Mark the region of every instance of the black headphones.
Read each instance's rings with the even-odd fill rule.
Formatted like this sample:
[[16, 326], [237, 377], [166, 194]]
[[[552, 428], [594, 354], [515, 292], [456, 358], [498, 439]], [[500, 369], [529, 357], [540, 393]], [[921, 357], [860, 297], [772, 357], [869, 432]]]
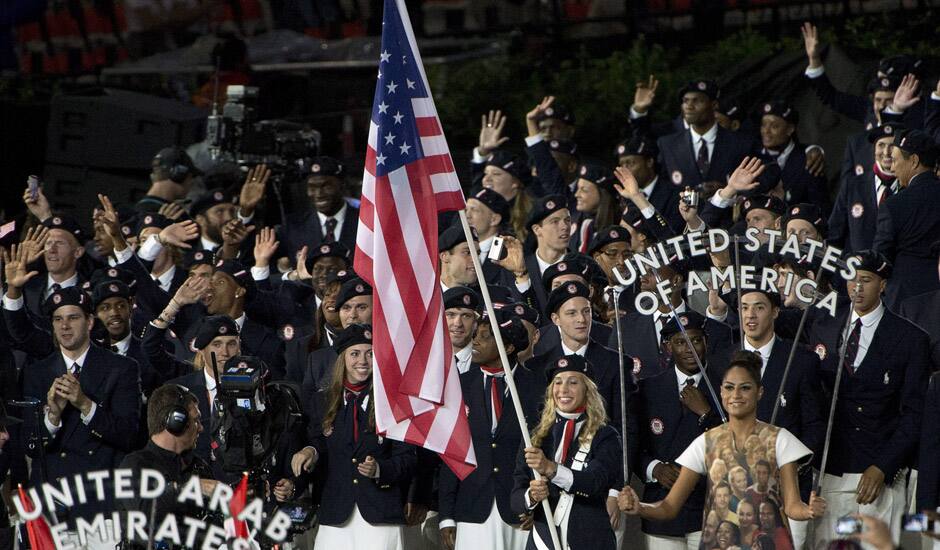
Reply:
[[168, 411], [164, 423], [165, 429], [174, 436], [180, 436], [185, 432], [189, 424], [189, 414], [186, 405], [186, 397], [190, 394], [189, 389], [177, 384], [173, 384], [177, 391], [177, 400]]
[[[179, 161], [187, 158], [187, 154], [182, 148], [174, 147], [167, 150], [161, 151], [155, 158], [153, 162], [155, 165], [159, 166], [165, 170], [170, 180], [177, 184], [181, 184], [185, 182], [186, 178], [192, 171], [192, 167], [187, 163]], [[166, 162], [165, 156], [172, 156], [172, 163]]]

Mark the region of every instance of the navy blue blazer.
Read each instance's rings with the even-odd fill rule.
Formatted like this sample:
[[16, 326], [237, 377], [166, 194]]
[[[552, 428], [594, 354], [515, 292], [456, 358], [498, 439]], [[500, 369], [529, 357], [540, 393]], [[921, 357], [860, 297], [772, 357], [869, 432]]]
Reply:
[[[690, 130], [686, 130], [659, 138], [658, 143], [660, 152], [659, 165], [666, 178], [662, 183], [674, 185], [681, 190], [687, 186], [698, 189], [706, 181], [717, 181], [723, 184], [746, 156], [760, 156], [760, 144], [749, 136], [726, 130], [719, 126], [708, 170], [704, 175], [700, 173], [697, 164]], [[759, 180], [769, 182], [775, 177], [779, 177], [779, 171], [766, 170]]]
[[828, 242], [834, 246], [840, 247], [847, 253], [855, 252], [871, 248], [874, 242], [878, 216], [877, 196], [875, 190], [875, 177], [870, 164], [860, 175], [853, 172], [844, 175], [828, 221], [829, 227]]
[[[283, 224], [277, 227], [276, 232], [280, 245], [275, 257], [287, 256], [292, 258], [305, 244], [311, 249], [320, 245], [323, 240], [323, 232], [318, 215], [314, 208], [310, 210], [289, 214]], [[347, 203], [345, 216], [341, 230], [339, 241], [349, 250], [354, 250], [359, 219], [359, 209]]]
[[940, 290], [907, 298], [902, 303], [898, 314], [913, 322], [926, 332], [930, 340], [932, 365], [934, 369], [940, 368]]
[[[708, 416], [703, 424], [698, 423], [700, 417], [681, 404], [674, 364], [670, 369], [659, 374], [639, 381], [638, 401], [639, 433], [639, 460], [634, 470], [641, 479], [646, 481], [646, 472], [651, 461], [672, 462], [700, 435], [721, 421], [717, 411], [721, 405], [712, 399], [703, 379], [696, 386], [705, 395], [715, 413]], [[681, 537], [688, 533], [701, 530], [706, 491], [706, 482], [703, 475], [675, 519], [665, 521], [642, 521], [643, 532], [654, 535]], [[645, 482], [644, 500], [651, 502], [662, 500], [670, 491], [658, 482]], [[720, 380], [710, 373], [710, 379], [717, 390]]]
[[[621, 331], [624, 353], [633, 358], [633, 364], [626, 364], [627, 368], [633, 369], [634, 376], [638, 379], [643, 379], [659, 375], [662, 371], [661, 364], [665, 356], [656, 337], [655, 324], [653, 316], [634, 311], [624, 316], [621, 322]], [[733, 336], [732, 328], [727, 324], [710, 319], [706, 319], [705, 330], [708, 345], [706, 354], [710, 355], [729, 346]], [[612, 331], [607, 345], [612, 349], [617, 349], [618, 344], [616, 332]], [[703, 361], [708, 359], [704, 356]]]
[[545, 288], [541, 277], [541, 273], [535, 251], [524, 255], [524, 263], [529, 276], [530, 283], [530, 287], [523, 295], [523, 299], [527, 305], [540, 312], [544, 312], [547, 306], [548, 300], [548, 293]]
[[[439, 511], [441, 519], [451, 519], [458, 522], [483, 523], [489, 516], [495, 499], [500, 516], [505, 523], [515, 525], [519, 523], [518, 514], [513, 513], [510, 502], [516, 456], [522, 442], [516, 414], [507, 390], [503, 403], [502, 411], [495, 434], [491, 433], [490, 411], [485, 390], [485, 378], [478, 365], [473, 364], [468, 371], [460, 376], [464, 402], [468, 412], [468, 417], [477, 463], [477, 468], [461, 482], [447, 466], [439, 469]], [[526, 425], [531, 427], [537, 424], [544, 394], [544, 377], [520, 366], [514, 369], [513, 376], [519, 393]]]
[[[814, 176], [806, 170], [806, 158], [805, 145], [797, 142], [780, 172], [780, 178], [783, 184], [787, 204], [808, 203], [816, 204], [825, 212], [829, 210], [830, 197], [826, 179], [824, 175]], [[773, 162], [771, 158], [764, 156], [765, 162]]]
[[920, 447], [919, 474], [917, 489], [917, 511], [934, 510], [940, 505], [940, 449], [940, 432], [937, 428], [936, 422], [940, 417], [940, 374], [934, 373], [931, 377], [928, 386], [924, 409], [924, 420], [921, 433]]
[[[917, 446], [920, 435], [925, 390], [931, 368], [928, 336], [917, 326], [887, 309], [877, 328], [864, 359], [854, 374], [843, 372], [838, 400], [826, 473], [837, 475], [845, 473], [862, 473], [868, 466], [877, 465], [885, 474], [886, 482], [891, 483], [899, 470], [915, 464]], [[839, 354], [839, 347], [849, 311], [845, 308], [836, 317], [818, 316], [812, 328], [813, 349], [823, 358], [820, 375], [831, 400]]]
[[937, 276], [937, 256], [931, 253], [930, 248], [940, 235], [940, 180], [931, 172], [925, 172], [913, 177], [908, 186], [886, 200], [878, 212], [877, 228], [873, 248], [884, 254], [894, 264], [893, 273], [886, 290], [886, 302], [889, 307], [898, 307], [905, 298], [935, 290], [940, 289], [940, 281]]
[[[561, 336], [559, 327], [551, 322], [539, 328], [539, 339], [533, 350], [533, 356], [539, 356], [551, 352], [556, 352], [560, 354], [561, 346]], [[616, 350], [616, 340], [612, 339], [612, 328], [608, 325], [596, 319], [592, 319], [592, 323], [590, 333], [590, 338], [598, 342], [605, 342], [612, 341], [614, 345], [608, 345], [612, 350]]]
[[[621, 441], [615, 429], [603, 424], [594, 436], [586, 459], [587, 467], [581, 471], [573, 471], [573, 483], [570, 489], [573, 500], [567, 528], [568, 547], [572, 550], [614, 550], [616, 541], [606, 510], [606, 500], [611, 487], [622, 487], [623, 482]], [[525, 495], [533, 478], [532, 471], [526, 466], [524, 451], [520, 448], [516, 458], [513, 489], [511, 495], [512, 510], [516, 515], [529, 512], [525, 502]], [[543, 541], [551, 541], [542, 505], [534, 507], [534, 526]], [[542, 442], [541, 448], [547, 457], [553, 458], [557, 445], [551, 432]], [[555, 485], [549, 483], [549, 501], [554, 511], [562, 491]], [[574, 459], [577, 440], [575, 440], [564, 465], [570, 468]], [[535, 550], [536, 546], [531, 533], [525, 549]]]
[[[306, 398], [313, 401], [311, 418], [308, 427], [308, 442], [316, 448], [319, 456], [316, 467], [320, 472], [323, 485], [322, 499], [318, 514], [320, 524], [335, 526], [344, 523], [351, 515], [356, 505], [364, 519], [371, 524], [405, 524], [404, 511], [409, 486], [416, 464], [416, 451], [414, 446], [377, 436], [374, 428], [370, 428], [367, 411], [360, 406], [364, 396], [359, 397], [358, 432], [358, 443], [352, 439], [351, 415], [341, 410], [337, 412], [331, 430], [324, 434], [321, 421], [326, 411], [326, 392], [319, 392]], [[375, 479], [367, 478], [358, 473], [357, 466], [370, 455], [378, 462], [380, 478]]]
[[[92, 471], [117, 467], [125, 453], [132, 451], [138, 429], [141, 397], [138, 382], [139, 375], [137, 362], [93, 345], [89, 349], [79, 376], [80, 385], [85, 395], [97, 404], [95, 414], [87, 425], [81, 420], [79, 410], [68, 403], [61, 417], [61, 427], [54, 436], [47, 430], [42, 419], [37, 420], [34, 415], [24, 415], [24, 433], [29, 434], [39, 445], [27, 445], [27, 453], [34, 461], [31, 476], [32, 485], [37, 485], [45, 480], [51, 481]], [[60, 351], [57, 347], [48, 357], [31, 365], [24, 373], [24, 396], [46, 401], [46, 395], [54, 380], [68, 371]], [[57, 511], [59, 519], [81, 517], [112, 510], [113, 490], [106, 490], [105, 503], [92, 499], [83, 505], [76, 502], [74, 506]], [[86, 484], [86, 493], [94, 494], [93, 482]]]

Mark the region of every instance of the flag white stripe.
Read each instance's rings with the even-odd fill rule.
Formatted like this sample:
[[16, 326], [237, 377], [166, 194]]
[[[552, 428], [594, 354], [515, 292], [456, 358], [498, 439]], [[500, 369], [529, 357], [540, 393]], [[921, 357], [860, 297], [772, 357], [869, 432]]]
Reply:
[[436, 257], [437, 251], [432, 252], [428, 250], [418, 214], [418, 210], [413, 198], [406, 168], [402, 167], [388, 174], [390, 184], [399, 218], [399, 222], [404, 240], [402, 244], [406, 247], [415, 278], [422, 298], [422, 309], [427, 310], [436, 282], [436, 274], [430, 258]]

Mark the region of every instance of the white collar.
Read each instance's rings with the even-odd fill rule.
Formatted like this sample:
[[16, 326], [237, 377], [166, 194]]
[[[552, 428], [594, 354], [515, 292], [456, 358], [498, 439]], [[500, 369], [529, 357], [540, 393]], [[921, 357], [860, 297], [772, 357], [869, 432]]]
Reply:
[[112, 344], [117, 350], [117, 353], [123, 356], [127, 355], [132, 337], [132, 333], [129, 332], [127, 336], [123, 339], [119, 341]]
[[47, 284], [46, 288], [51, 289], [54, 284], [58, 284], [62, 289], [71, 287], [76, 285], [78, 281], [78, 276], [77, 272], [70, 277], [61, 282], [57, 282], [52, 278], [51, 274], [47, 274]]
[[641, 189], [648, 200], [650, 198], [658, 182], [658, 174], [647, 186]]
[[[867, 328], [870, 328], [878, 323], [886, 312], [883, 303], [880, 303], [875, 309], [861, 317], [862, 325]], [[852, 314], [852, 325], [859, 317], [853, 307]]]
[[705, 134], [701, 135], [698, 134], [693, 127], [689, 126], [689, 130], [691, 134], [694, 143], [698, 143], [700, 139], [704, 139], [706, 143], [710, 145], [714, 143], [717, 137], [718, 125], [716, 121], [713, 125]]
[[556, 409], [556, 413], [563, 418], [567, 419], [568, 420], [575, 420], [585, 413], [566, 413]]
[[90, 342], [88, 346], [85, 350], [78, 358], [74, 360], [68, 357], [60, 351], [64, 362], [66, 366], [66, 370], [68, 371], [72, 364], [77, 364], [80, 370], [82, 369], [88, 353], [91, 348]]
[[[672, 316], [672, 311], [664, 312], [658, 309], [654, 312], [654, 322], [664, 317], [666, 318], [666, 323]], [[685, 313], [688, 310], [685, 302], [683, 299], [680, 304], [674, 308], [676, 313], [677, 314]]]
[[471, 358], [472, 354], [472, 344], [468, 344], [468, 345], [456, 352], [455, 355], [458, 362], [465, 362]]
[[172, 283], [172, 281], [175, 275], [176, 269], [176, 265], [171, 265], [164, 273], [158, 276], [150, 275], [159, 285], [159, 286], [165, 290], [169, 289]]
[[765, 360], [769, 358], [771, 354], [772, 350], [776, 337], [777, 336], [773, 336], [767, 344], [764, 345], [759, 348], [755, 348], [745, 337], [744, 346], [744, 350], [756, 352], [762, 356]]
[[480, 250], [479, 256], [481, 260], [481, 262], [486, 258], [496, 236], [495, 233], [494, 235], [478, 243]]
[[210, 376], [208, 372], [208, 368], [203, 368], [203, 372], [206, 384], [206, 387], [209, 392], [212, 392], [216, 390], [216, 381], [214, 377]]
[[210, 252], [214, 252], [220, 245], [208, 239], [204, 236], [200, 236], [200, 240], [203, 250]]
[[538, 249], [534, 253], [537, 263], [539, 267], [540, 274], [544, 272], [547, 268], [554, 264], [559, 262], [564, 257], [563, 253], [556, 261], [552, 262], [548, 262], [542, 259], [538, 253]]
[[328, 216], [318, 211], [316, 211], [321, 227], [324, 227], [327, 220], [331, 217], [337, 222], [337, 228], [341, 228], [343, 225], [347, 211], [347, 204], [344, 198], [343, 204], [339, 211], [332, 216]]
[[239, 334], [241, 333], [246, 319], [246, 314], [243, 312], [238, 318], [234, 319], [235, 322], [239, 330]]
[[[685, 387], [685, 382], [690, 376], [682, 372], [678, 367], [674, 367], [675, 373], [677, 378], [677, 382], [680, 390]], [[695, 380], [695, 385], [699, 384], [704, 374], [700, 371], [690, 377]]]
[[[578, 355], [584, 358], [588, 344], [585, 344], [576, 350], [571, 350], [565, 345], [562, 336], [561, 341], [561, 347], [564, 355]], [[558, 329], [560, 334], [560, 327], [559, 329]]]
[[768, 150], [765, 149], [777, 162], [780, 167], [784, 167], [786, 163], [788, 158], [794, 149], [795, 147], [795, 142], [791, 139], [787, 146], [780, 152], [775, 155]]

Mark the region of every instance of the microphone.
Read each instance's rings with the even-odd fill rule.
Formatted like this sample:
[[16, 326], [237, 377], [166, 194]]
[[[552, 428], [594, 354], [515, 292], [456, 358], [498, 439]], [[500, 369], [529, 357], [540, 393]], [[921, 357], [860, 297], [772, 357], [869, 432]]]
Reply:
[[39, 399], [28, 397], [23, 400], [6, 400], [7, 405], [15, 407], [30, 407], [35, 406], [41, 403]]

